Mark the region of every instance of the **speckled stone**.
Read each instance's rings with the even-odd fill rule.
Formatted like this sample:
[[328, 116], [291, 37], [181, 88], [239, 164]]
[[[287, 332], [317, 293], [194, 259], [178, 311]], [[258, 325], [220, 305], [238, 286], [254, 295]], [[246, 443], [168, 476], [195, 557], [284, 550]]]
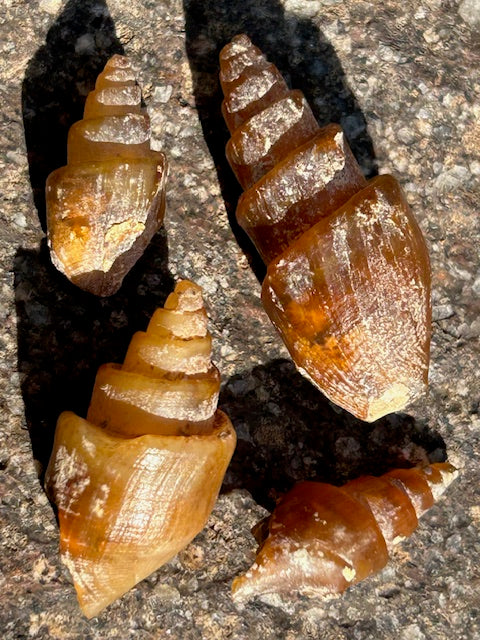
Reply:
[[[2, 325], [0, 456], [0, 626], [4, 639], [128, 639], [343, 640], [474, 639], [480, 637], [480, 473], [478, 468], [480, 421], [480, 280], [478, 199], [480, 176], [480, 106], [479, 61], [475, 2], [438, 0], [368, 2], [364, 0], [178, 0], [53, 1], [4, 0], [0, 25], [0, 199], [0, 318]], [[285, 75], [290, 85], [305, 92], [319, 123], [342, 123], [365, 174], [392, 172], [399, 180], [427, 238], [432, 263], [434, 320], [429, 394], [405, 412], [366, 426], [327, 402], [295, 369], [259, 302], [263, 265], [233, 219], [239, 189], [226, 163], [223, 149], [228, 136], [220, 114], [217, 52], [233, 35], [246, 31]], [[219, 500], [204, 530], [184, 551], [89, 623], [81, 615], [67, 569], [59, 562], [57, 521], [41, 485], [58, 414], [65, 408], [85, 415], [97, 366], [120, 359], [134, 330], [142, 329], [181, 275], [204, 286], [211, 322], [216, 361], [223, 375], [222, 408], [230, 414], [238, 433], [238, 445]], [[44, 182], [47, 174], [65, 161], [67, 128], [80, 117], [84, 100], [106, 59], [114, 52], [126, 52], [138, 71], [157, 149], [165, 150], [170, 162], [165, 229], [161, 230], [115, 296], [101, 301], [74, 288], [51, 265], [44, 241]], [[238, 610], [230, 598], [231, 579], [252, 563], [256, 545], [250, 529], [271, 510], [277, 497], [300, 479], [320, 479], [339, 484], [362, 473], [381, 473], [390, 467], [443, 459], [447, 453], [461, 475], [383, 571], [333, 601], [264, 599]]]

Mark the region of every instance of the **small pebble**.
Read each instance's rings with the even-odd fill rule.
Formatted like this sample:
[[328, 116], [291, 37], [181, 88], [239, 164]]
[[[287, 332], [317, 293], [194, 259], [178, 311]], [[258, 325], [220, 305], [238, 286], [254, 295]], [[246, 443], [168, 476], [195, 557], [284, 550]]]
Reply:
[[62, 4], [62, 0], [40, 0], [39, 5], [40, 10], [44, 11], [52, 15], [56, 14], [60, 9]]
[[432, 319], [435, 321], [443, 320], [452, 317], [455, 313], [451, 304], [445, 304], [444, 305], [440, 305], [433, 307], [432, 314]]
[[162, 103], [167, 103], [172, 95], [173, 89], [173, 85], [163, 85], [155, 87], [153, 94], [153, 98], [155, 102]]
[[480, 0], [464, 0], [460, 3], [458, 11], [463, 20], [470, 26], [472, 27], [480, 25]]

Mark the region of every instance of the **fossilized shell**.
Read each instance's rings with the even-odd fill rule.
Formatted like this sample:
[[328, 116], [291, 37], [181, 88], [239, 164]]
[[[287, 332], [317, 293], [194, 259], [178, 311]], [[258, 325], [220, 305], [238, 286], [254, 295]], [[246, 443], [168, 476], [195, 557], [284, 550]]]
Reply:
[[235, 433], [228, 417], [217, 408], [220, 379], [218, 371], [211, 363], [211, 342], [200, 287], [182, 280], [168, 298], [164, 308], [155, 312], [146, 331], [134, 334], [123, 365], [105, 365], [99, 369], [86, 421], [71, 412], [62, 412], [58, 421], [53, 451], [46, 475], [47, 492], [58, 507], [61, 556], [71, 573], [82, 610], [88, 617], [92, 617], [170, 559], [190, 542], [204, 526], [213, 507], [235, 446]]
[[222, 50], [220, 79], [225, 96], [222, 110], [232, 134], [226, 149], [228, 161], [245, 191], [238, 203], [237, 218], [269, 266], [262, 292], [263, 304], [301, 372], [317, 385], [331, 400], [365, 421], [372, 421], [388, 413], [400, 410], [423, 392], [427, 383], [431, 317], [429, 260], [425, 241], [395, 178], [383, 175], [366, 182], [338, 124], [319, 128], [302, 93], [288, 90], [278, 73], [246, 36], [241, 34]]
[[129, 62], [124, 56], [115, 55], [108, 61], [104, 70], [98, 77], [95, 89], [87, 98], [83, 119], [72, 126], [69, 132], [67, 165], [51, 173], [47, 180], [46, 193], [48, 241], [53, 264], [75, 284], [85, 290], [100, 296], [110, 295], [118, 291], [124, 277], [141, 255], [163, 221], [165, 206], [165, 185], [167, 166], [164, 154], [150, 149], [150, 135], [149, 118], [141, 109], [141, 93]]
[[332, 596], [341, 593], [349, 587], [383, 568], [394, 545], [411, 534], [417, 527], [418, 519], [440, 496], [458, 473], [449, 463], [436, 463], [424, 468], [402, 469], [391, 471], [380, 477], [364, 476], [354, 480], [339, 488], [329, 484], [313, 482], [303, 482], [297, 485], [279, 501], [269, 521], [267, 538], [261, 543], [255, 563], [244, 575], [235, 579], [232, 588], [235, 600], [240, 603], [260, 595], [276, 593], [286, 595], [297, 593], [312, 596]]

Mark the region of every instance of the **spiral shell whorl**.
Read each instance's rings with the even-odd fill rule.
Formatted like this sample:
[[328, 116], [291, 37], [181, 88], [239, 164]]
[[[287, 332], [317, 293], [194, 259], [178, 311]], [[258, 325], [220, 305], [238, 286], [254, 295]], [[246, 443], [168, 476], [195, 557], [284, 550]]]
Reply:
[[146, 332], [138, 332], [133, 336], [123, 365], [106, 364], [101, 367], [98, 372], [87, 417], [89, 421], [116, 433], [131, 437], [148, 433], [183, 435], [201, 433], [210, 429], [217, 406], [221, 375], [211, 361], [211, 338], [207, 331], [207, 316], [204, 308], [200, 287], [188, 281], [182, 281], [168, 298], [163, 309], [158, 309], [153, 315]]
[[423, 236], [394, 177], [383, 175], [366, 182], [339, 125], [318, 126], [302, 93], [289, 90], [259, 51], [244, 34], [225, 46], [220, 55], [220, 79], [224, 92], [223, 112], [232, 136], [226, 146], [227, 159], [245, 191], [238, 204], [236, 217], [269, 267], [261, 295], [264, 307], [283, 339], [298, 368], [334, 402], [360, 418], [370, 422], [403, 408], [424, 391], [427, 382], [431, 320], [429, 259]]
[[46, 489], [58, 508], [61, 555], [72, 576], [81, 608], [88, 617], [92, 617], [170, 559], [190, 542], [204, 526], [213, 507], [235, 446], [235, 433], [228, 417], [217, 408], [220, 375], [210, 360], [211, 340], [206, 327], [207, 320], [200, 287], [182, 280], [168, 298], [164, 309], [157, 309], [146, 331], [137, 333], [132, 340], [123, 365], [104, 365], [98, 372], [86, 421], [71, 412], [62, 412], [58, 421], [53, 451], [46, 474]]
[[303, 482], [297, 485], [279, 501], [268, 523], [268, 535], [261, 545], [255, 562], [251, 569], [233, 581], [232, 589], [235, 600], [242, 603], [256, 596], [273, 593], [289, 595], [293, 593], [318, 596], [329, 596], [340, 594], [350, 586], [383, 568], [387, 562], [389, 553], [393, 546], [412, 533], [417, 527], [418, 519], [440, 496], [458, 474], [450, 463], [436, 463], [424, 468], [394, 470], [380, 477], [366, 476], [354, 480], [339, 488], [328, 484], [312, 482]]
[[67, 166], [58, 169], [48, 176], [46, 188], [48, 241], [53, 264], [77, 286], [97, 295], [111, 295], [117, 291], [125, 275], [140, 256], [163, 220], [165, 201], [166, 160], [164, 154], [150, 150], [150, 132], [149, 119], [141, 107], [141, 93], [129, 62], [124, 56], [115, 55], [108, 61], [104, 70], [98, 77], [95, 89], [87, 98], [83, 119], [73, 125], [69, 132]]

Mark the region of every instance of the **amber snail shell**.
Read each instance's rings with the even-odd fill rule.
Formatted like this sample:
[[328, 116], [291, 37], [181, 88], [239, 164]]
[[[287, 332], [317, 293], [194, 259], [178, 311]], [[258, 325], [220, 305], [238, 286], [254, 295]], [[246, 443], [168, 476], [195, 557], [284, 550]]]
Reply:
[[327, 397], [362, 420], [371, 422], [389, 413], [402, 409], [425, 390], [428, 372], [431, 314], [429, 259], [425, 241], [395, 178], [384, 174], [366, 182], [338, 124], [319, 127], [301, 91], [289, 90], [281, 75], [246, 35], [239, 35], [220, 52], [220, 80], [225, 97], [222, 110], [231, 134], [226, 150], [228, 160], [244, 191], [236, 211], [238, 223], [245, 229], [268, 267], [262, 290], [262, 302], [301, 373], [307, 376]]
[[200, 287], [188, 281], [181, 281], [167, 299], [165, 307], [154, 312], [146, 332], [136, 332], [131, 342], [123, 365], [107, 364], [99, 368], [86, 421], [71, 412], [63, 412], [58, 419], [53, 451], [46, 474], [46, 490], [58, 509], [61, 557], [71, 573], [81, 608], [87, 617], [92, 617], [170, 559], [190, 542], [204, 526], [214, 505], [235, 446], [236, 436], [229, 418], [217, 408], [220, 379], [219, 372], [211, 363], [211, 338], [207, 331], [207, 320]]
[[68, 152], [67, 165], [51, 173], [46, 182], [47, 235], [51, 258], [55, 267], [80, 288], [100, 296], [113, 295], [120, 287], [124, 277], [142, 254], [152, 237], [162, 224], [165, 207], [165, 185], [167, 166], [164, 154], [151, 150], [149, 118], [141, 109], [141, 92], [128, 59], [115, 54], [107, 63], [104, 70], [98, 77], [95, 88], [87, 97], [83, 119], [73, 125], [69, 130], [67, 148]]
[[261, 544], [255, 563], [246, 573], [233, 581], [232, 589], [234, 598], [240, 605], [254, 597], [270, 594], [331, 597], [339, 594], [370, 575], [381, 570], [386, 564], [392, 547], [406, 537], [410, 536], [417, 526], [419, 517], [434, 504], [458, 473], [450, 463], [435, 463], [424, 468], [396, 469], [379, 477], [362, 476], [341, 487], [315, 482], [301, 482], [281, 499], [269, 520], [267, 537]]

